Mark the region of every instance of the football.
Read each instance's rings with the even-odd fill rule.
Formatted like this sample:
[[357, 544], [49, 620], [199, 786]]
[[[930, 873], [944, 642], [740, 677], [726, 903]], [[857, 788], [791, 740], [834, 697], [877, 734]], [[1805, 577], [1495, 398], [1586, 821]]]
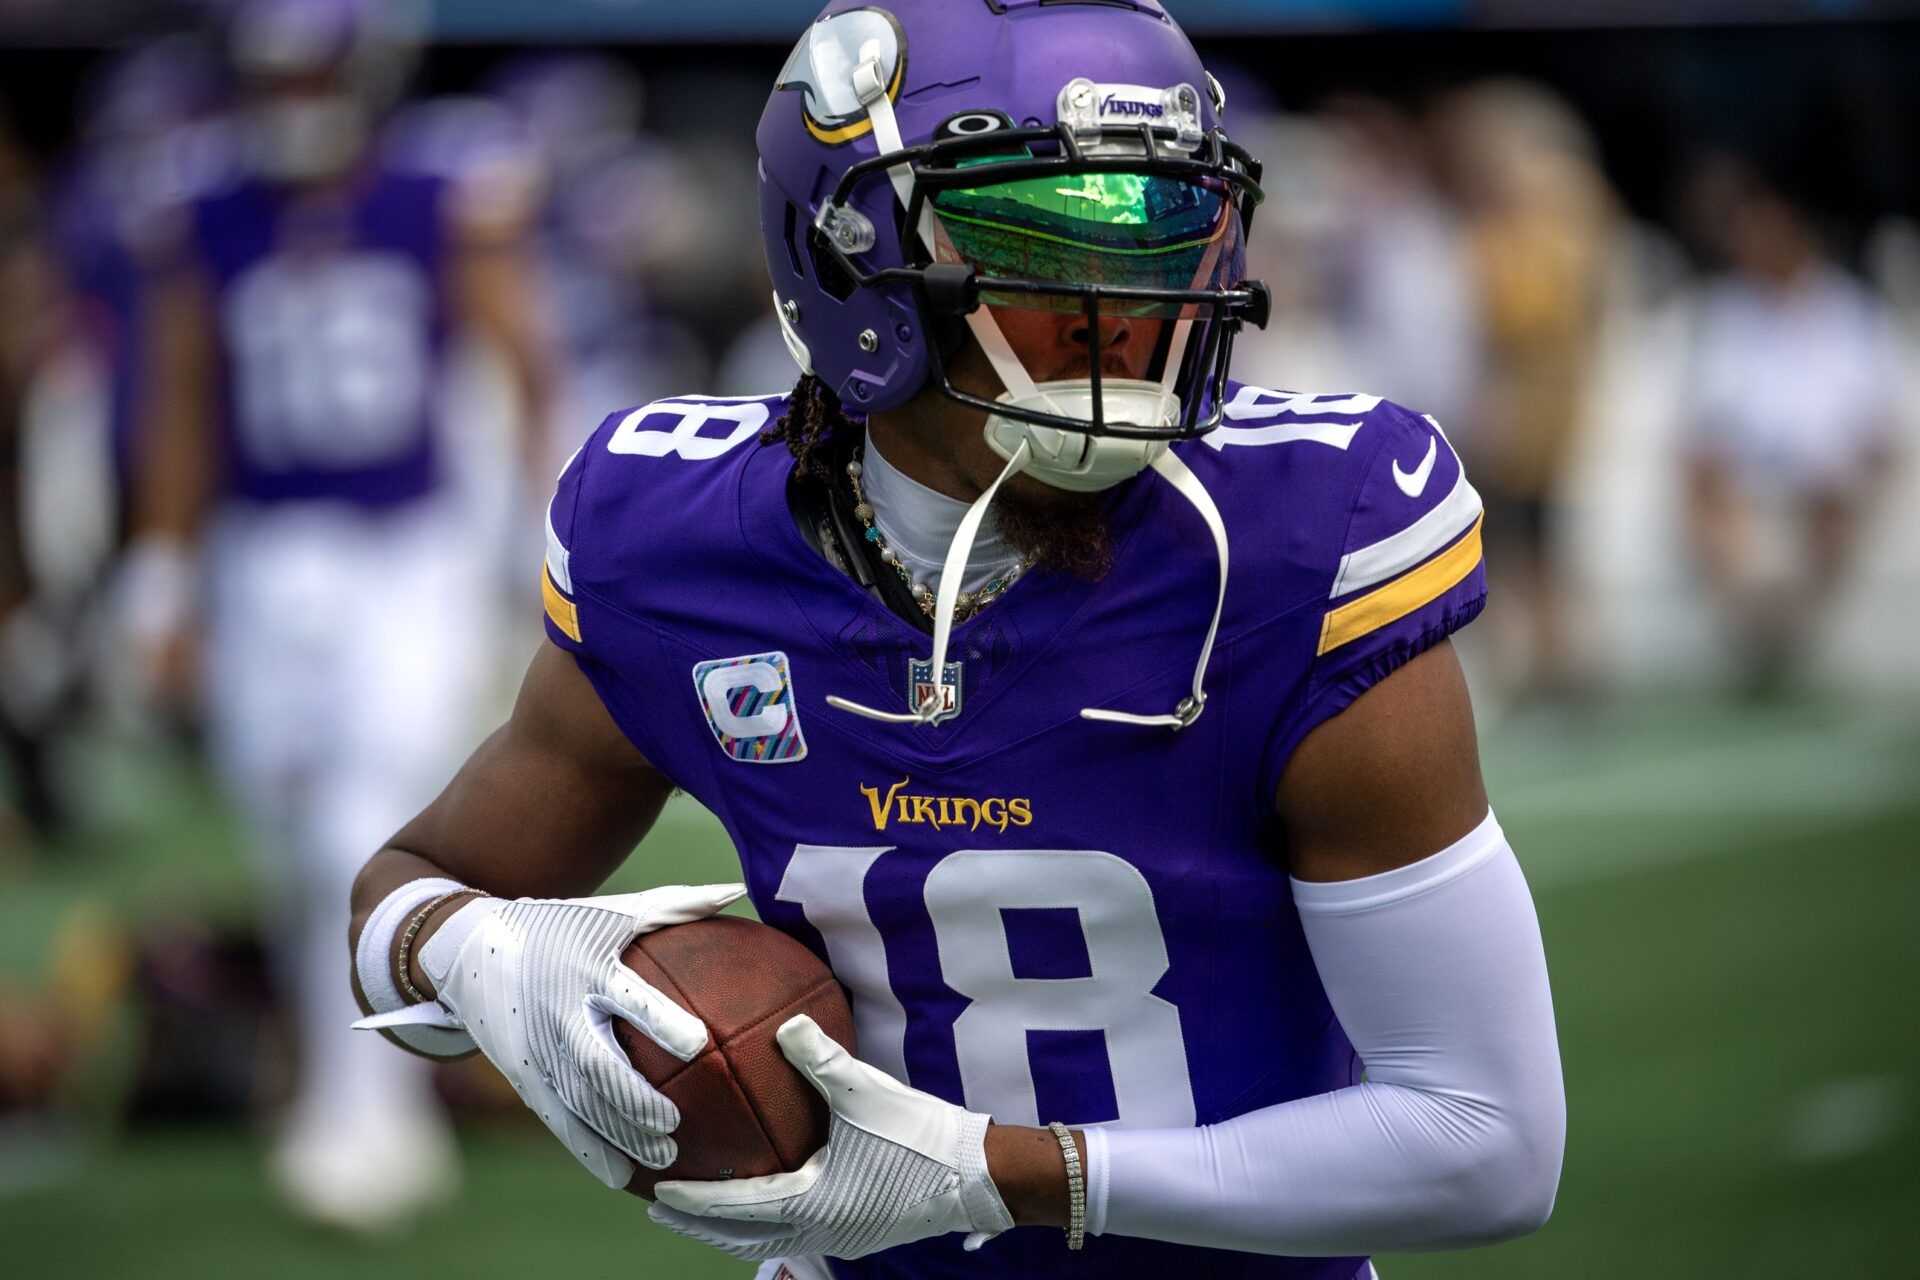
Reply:
[[676, 1162], [661, 1171], [638, 1167], [626, 1190], [651, 1199], [654, 1185], [661, 1180], [747, 1178], [796, 1169], [827, 1141], [828, 1119], [824, 1099], [783, 1057], [774, 1034], [791, 1016], [806, 1013], [849, 1052], [856, 1052], [851, 1012], [845, 993], [829, 969], [801, 943], [769, 926], [736, 917], [718, 916], [643, 934], [626, 949], [622, 960], [639, 975], [706, 1023], [712, 1036], [706, 1050], [684, 1064], [625, 1022], [612, 1022], [617, 1038], [635, 1066], [680, 1108]]

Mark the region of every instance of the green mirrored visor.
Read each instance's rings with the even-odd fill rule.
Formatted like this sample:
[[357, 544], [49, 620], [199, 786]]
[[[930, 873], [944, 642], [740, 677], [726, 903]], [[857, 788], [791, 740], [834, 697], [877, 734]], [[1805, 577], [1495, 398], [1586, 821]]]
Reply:
[[[1233, 289], [1244, 279], [1244, 252], [1237, 209], [1223, 190], [1184, 179], [1133, 173], [1108, 172], [1028, 178], [930, 193], [939, 228], [936, 258], [973, 265], [984, 276], [1077, 285], [1177, 290]], [[1046, 310], [1080, 311], [1084, 303], [1075, 296], [987, 293], [982, 296], [991, 304]], [[1110, 314], [1145, 316], [1192, 316], [1194, 307], [1164, 302], [1103, 300], [1100, 306]]]

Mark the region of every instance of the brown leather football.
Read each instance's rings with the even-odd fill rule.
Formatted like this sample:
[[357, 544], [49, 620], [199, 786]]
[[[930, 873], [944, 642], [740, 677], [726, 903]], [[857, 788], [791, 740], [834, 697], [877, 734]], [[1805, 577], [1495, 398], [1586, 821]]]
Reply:
[[659, 1180], [745, 1178], [798, 1169], [828, 1138], [828, 1116], [823, 1098], [784, 1058], [774, 1037], [779, 1026], [794, 1014], [810, 1014], [828, 1036], [855, 1053], [851, 1012], [845, 993], [828, 968], [807, 947], [769, 926], [736, 917], [717, 916], [641, 935], [622, 954], [625, 965], [709, 1025], [709, 1046], [691, 1062], [682, 1063], [622, 1020], [612, 1021], [616, 1036], [635, 1066], [680, 1108], [676, 1162], [662, 1171], [638, 1167], [626, 1190], [650, 1198]]

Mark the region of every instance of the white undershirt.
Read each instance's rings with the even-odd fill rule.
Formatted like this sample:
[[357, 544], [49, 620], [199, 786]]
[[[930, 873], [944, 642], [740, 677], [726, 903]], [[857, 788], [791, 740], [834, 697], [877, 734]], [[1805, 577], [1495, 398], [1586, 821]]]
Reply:
[[[874, 525], [915, 581], [937, 592], [948, 550], [970, 504], [943, 494], [911, 478], [888, 462], [878, 451], [869, 434], [863, 460], [862, 489], [874, 512]], [[998, 532], [992, 509], [988, 510], [972, 547], [961, 589], [975, 592], [1018, 563], [1019, 555]]]

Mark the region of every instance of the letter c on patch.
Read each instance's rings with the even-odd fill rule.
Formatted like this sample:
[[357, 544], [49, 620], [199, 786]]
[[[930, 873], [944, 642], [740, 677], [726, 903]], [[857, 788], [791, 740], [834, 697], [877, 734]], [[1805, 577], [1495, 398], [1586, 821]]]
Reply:
[[769, 662], [756, 661], [737, 665], [716, 667], [706, 672], [701, 681], [702, 696], [715, 725], [728, 736], [739, 739], [769, 737], [780, 733], [787, 727], [792, 711], [786, 703], [769, 703], [758, 711], [742, 716], [732, 710], [732, 694], [745, 686], [769, 695], [779, 693], [783, 682], [780, 672]]

